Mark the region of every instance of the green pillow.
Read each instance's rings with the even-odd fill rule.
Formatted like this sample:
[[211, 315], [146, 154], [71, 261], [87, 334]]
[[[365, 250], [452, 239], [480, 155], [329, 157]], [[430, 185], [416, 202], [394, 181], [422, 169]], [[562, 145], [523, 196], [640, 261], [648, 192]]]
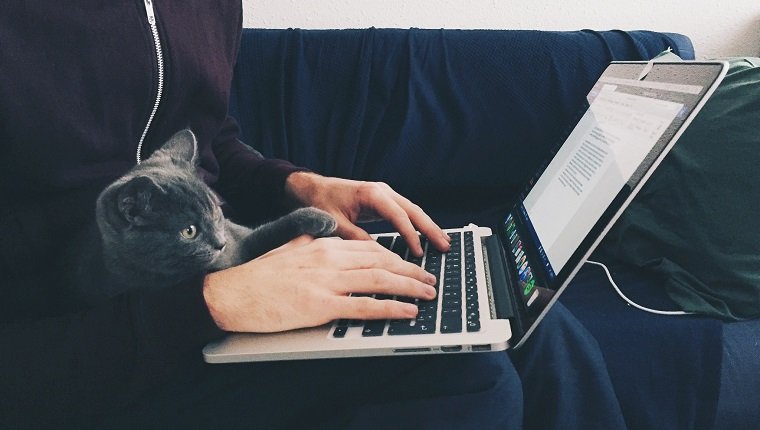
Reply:
[[685, 310], [720, 317], [731, 321], [760, 317], [760, 166], [760, 58], [731, 59], [728, 75], [607, 236], [601, 250], [607, 254], [663, 276], [668, 295]]

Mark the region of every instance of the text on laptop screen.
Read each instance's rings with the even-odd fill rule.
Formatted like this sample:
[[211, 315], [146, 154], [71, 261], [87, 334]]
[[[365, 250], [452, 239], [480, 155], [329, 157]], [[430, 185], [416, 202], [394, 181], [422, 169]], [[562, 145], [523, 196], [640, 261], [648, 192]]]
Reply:
[[[659, 95], [664, 92], [697, 97], [703, 87], [691, 85], [675, 85], [618, 78], [602, 78], [588, 96], [590, 106], [546, 169], [523, 200], [524, 213], [541, 246], [550, 276], [559, 272], [566, 264], [618, 193], [635, 176], [636, 171], [677, 117], [684, 118], [689, 107], [678, 101], [680, 97], [665, 99]], [[648, 97], [647, 91], [657, 91], [658, 98]]]
[[590, 91], [577, 117], [552, 153], [536, 171], [502, 222], [499, 231], [504, 256], [512, 271], [510, 290], [516, 299], [515, 306], [518, 315], [512, 328], [513, 336], [522, 337], [521, 333], [529, 334], [545, 312], [614, 222], [673, 144], [697, 109], [725, 75], [726, 65], [718, 62], [692, 63], [674, 62], [612, 62]]
[[554, 271], [558, 272], [563, 267], [577, 247], [652, 148], [684, 105], [678, 103], [639, 96], [616, 91], [614, 85], [604, 85], [589, 108], [547, 169], [524, 200], [523, 204]]

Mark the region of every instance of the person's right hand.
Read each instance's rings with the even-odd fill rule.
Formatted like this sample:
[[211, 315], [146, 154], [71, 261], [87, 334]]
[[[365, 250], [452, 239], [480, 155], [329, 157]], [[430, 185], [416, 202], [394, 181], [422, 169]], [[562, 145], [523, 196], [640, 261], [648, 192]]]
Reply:
[[435, 297], [435, 277], [414, 264], [407, 262], [373, 241], [345, 240], [330, 238], [314, 239], [307, 236], [302, 236], [285, 245], [247, 263], [207, 275], [204, 284], [204, 296], [212, 317], [218, 326], [224, 330], [235, 332], [275, 332], [321, 325], [336, 319], [408, 319], [416, 317], [417, 309], [415, 305], [392, 300], [378, 300], [373, 298], [348, 296], [352, 293], [381, 294], [405, 296], [429, 300]]

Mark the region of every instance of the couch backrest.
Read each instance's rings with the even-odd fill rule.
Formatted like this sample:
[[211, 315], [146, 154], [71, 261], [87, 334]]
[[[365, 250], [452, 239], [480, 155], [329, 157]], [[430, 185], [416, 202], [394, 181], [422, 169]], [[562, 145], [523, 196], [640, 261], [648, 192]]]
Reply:
[[413, 199], [427, 203], [451, 197], [476, 199], [495, 195], [509, 197], [517, 191], [577, 119], [577, 113], [589, 89], [610, 61], [649, 59], [668, 47], [688, 58], [694, 51], [685, 36], [644, 31], [595, 31], [551, 32], [547, 31], [376, 29], [354, 30], [273, 30], [245, 29], [232, 89], [231, 112], [240, 122], [244, 141], [270, 157], [284, 158], [327, 175], [385, 181]]

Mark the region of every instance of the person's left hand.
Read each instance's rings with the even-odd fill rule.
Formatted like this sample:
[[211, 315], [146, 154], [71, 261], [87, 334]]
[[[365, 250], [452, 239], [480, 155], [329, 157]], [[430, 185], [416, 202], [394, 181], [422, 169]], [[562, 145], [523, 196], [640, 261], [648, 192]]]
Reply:
[[357, 222], [366, 222], [384, 219], [390, 222], [406, 241], [412, 253], [417, 256], [421, 256], [423, 252], [416, 230], [429, 239], [435, 248], [442, 252], [449, 251], [449, 236], [418, 206], [396, 192], [385, 183], [357, 181], [323, 176], [306, 172], [297, 172], [288, 176], [286, 183], [286, 192], [301, 204], [316, 207], [330, 213], [338, 222], [336, 233], [344, 239], [372, 239], [365, 231], [356, 225]]

